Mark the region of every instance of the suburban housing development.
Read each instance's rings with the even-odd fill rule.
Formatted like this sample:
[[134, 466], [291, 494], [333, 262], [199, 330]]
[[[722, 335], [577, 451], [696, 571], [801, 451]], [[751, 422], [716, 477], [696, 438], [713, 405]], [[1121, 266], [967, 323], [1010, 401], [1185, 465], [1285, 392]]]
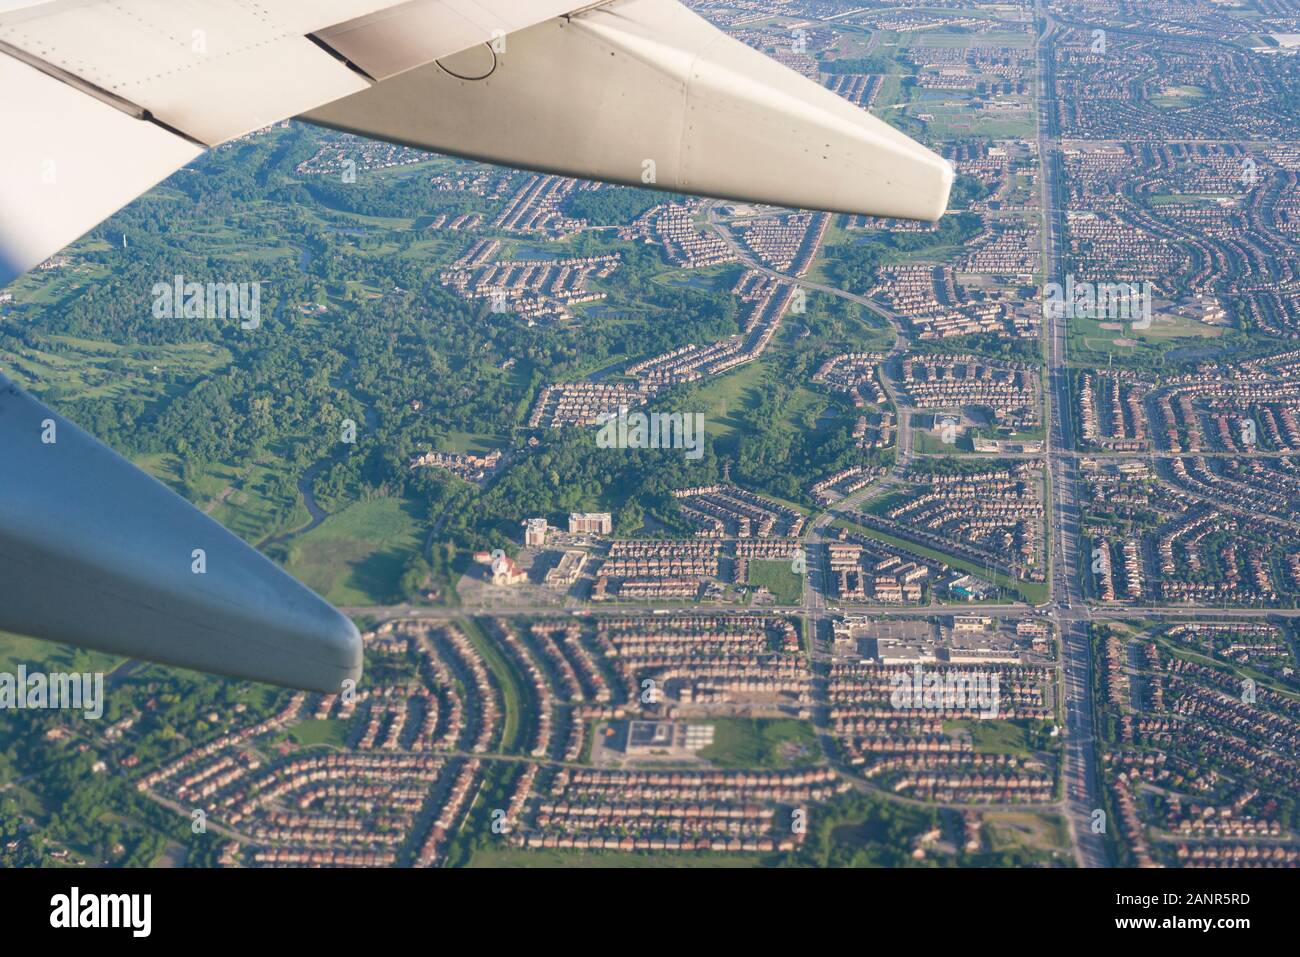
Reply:
[[[1256, 868], [1300, 865], [1300, 33], [1300, 8], [1271, 0], [1003, 0], [695, 0], [689, 6], [721, 28], [943, 154], [956, 170], [950, 212], [935, 224], [787, 209], [600, 184], [443, 157], [290, 121], [217, 149], [0, 294], [0, 366], [350, 615], [365, 639], [365, 677], [340, 695], [291, 692], [0, 635], [0, 668], [105, 673], [104, 719], [62, 711], [0, 711], [0, 865], [276, 867], [759, 866]], [[149, 319], [147, 292], [159, 274], [260, 282], [267, 319], [255, 338], [217, 319]]]

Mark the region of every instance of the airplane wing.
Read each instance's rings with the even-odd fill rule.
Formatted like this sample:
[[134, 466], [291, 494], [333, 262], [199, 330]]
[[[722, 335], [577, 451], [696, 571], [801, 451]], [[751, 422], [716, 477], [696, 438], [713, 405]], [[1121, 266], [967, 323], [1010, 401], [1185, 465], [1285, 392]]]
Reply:
[[[931, 220], [945, 212], [953, 174], [948, 162], [838, 96], [727, 36], [674, 0], [97, 0], [0, 0], [0, 286], [41, 262], [211, 147], [291, 117], [410, 145], [522, 167], [688, 193], [798, 207]], [[360, 640], [352, 623], [208, 518], [0, 376], [0, 628], [211, 672], [332, 692], [361, 675]]]
[[411, 57], [392, 59], [393, 40], [409, 31], [420, 32], [420, 4], [369, 18], [343, 32], [324, 31], [322, 36], [355, 63], [386, 78], [369, 88], [304, 114], [308, 121], [435, 151], [555, 173], [722, 198], [792, 207], [935, 221], [945, 212], [953, 176], [950, 163], [831, 91], [723, 33], [675, 0], [614, 0], [562, 17], [552, 17], [494, 42], [418, 66]]
[[424, 148], [517, 166], [688, 193], [834, 211], [933, 220], [945, 211], [953, 170], [942, 158], [842, 98], [733, 39], [673, 0], [406, 0], [4, 0], [0, 0], [0, 125], [7, 137], [0, 159], [0, 285], [45, 259], [210, 147], [300, 113], [309, 121]]
[[383, 13], [419, 14], [420, 41], [393, 47], [387, 62], [425, 63], [569, 11], [575, 0], [293, 0], [0, 0], [0, 126], [6, 137], [0, 155], [0, 286], [53, 254], [209, 148], [375, 85], [376, 81], [320, 35], [328, 30], [345, 39], [358, 29], [381, 30]]

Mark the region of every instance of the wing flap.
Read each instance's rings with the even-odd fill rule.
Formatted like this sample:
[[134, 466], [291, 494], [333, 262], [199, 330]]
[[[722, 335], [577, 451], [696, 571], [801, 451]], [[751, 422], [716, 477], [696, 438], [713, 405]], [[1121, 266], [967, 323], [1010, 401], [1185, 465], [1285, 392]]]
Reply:
[[200, 154], [202, 148], [151, 123], [142, 122], [11, 57], [0, 55], [0, 129], [15, 132], [0, 150], [0, 287], [22, 272], [37, 265]]
[[261, 128], [321, 104], [367, 89], [367, 82], [334, 57], [303, 37], [288, 37], [224, 57], [203, 69], [154, 80], [138, 88], [133, 100], [146, 106], [154, 117], [204, 143], [214, 145]]
[[[473, 50], [398, 74], [354, 96], [314, 109], [304, 118], [329, 126], [448, 153], [562, 174], [774, 205], [935, 221], [946, 209], [954, 170], [941, 157], [827, 89], [728, 36], [674, 0], [615, 0], [566, 17], [550, 19], [511, 35], [506, 49], [478, 80], [456, 66]], [[481, 56], [466, 65], [481, 69]]]
[[383, 80], [433, 61], [566, 13], [580, 5], [580, 0], [416, 0], [319, 31], [320, 39], [377, 80]]
[[[304, 29], [320, 22], [300, 15], [286, 22], [238, 3], [191, 0], [132, 0], [124, 3], [53, 3], [0, 17], [0, 40], [31, 58], [142, 108], [164, 123], [212, 146], [323, 103], [366, 89], [367, 81], [304, 36]], [[337, 2], [326, 5], [342, 9], [349, 5]], [[373, 7], [373, 2], [353, 9]]]
[[0, 128], [6, 131], [5, 149], [0, 152], [0, 286], [53, 254], [201, 153], [200, 144], [214, 145], [369, 88], [368, 80], [344, 60], [381, 76], [451, 54], [565, 11], [579, 0], [314, 0], [36, 0], [0, 0]]

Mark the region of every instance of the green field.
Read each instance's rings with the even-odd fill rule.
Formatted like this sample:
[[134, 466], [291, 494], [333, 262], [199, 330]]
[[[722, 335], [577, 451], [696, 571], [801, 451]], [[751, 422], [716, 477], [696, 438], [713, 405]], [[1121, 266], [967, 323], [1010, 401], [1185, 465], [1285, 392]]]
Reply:
[[289, 729], [290, 736], [296, 744], [303, 746], [318, 745], [327, 745], [341, 748], [345, 743], [346, 731], [348, 722], [336, 719], [309, 719], [300, 722]]
[[819, 757], [813, 728], [806, 722], [782, 719], [713, 719], [707, 722], [715, 726], [715, 743], [699, 752], [699, 756], [722, 768], [766, 768], [771, 769], [806, 765]]
[[309, 521], [309, 514], [296, 492], [291, 500], [279, 490], [286, 488], [292, 489], [298, 473], [286, 465], [278, 463], [274, 466], [256, 465], [239, 475], [219, 501], [209, 502], [209, 514], [223, 525], [247, 541], [256, 543], [281, 530], [302, 527]]
[[695, 408], [704, 413], [707, 434], [716, 443], [730, 438], [745, 425], [737, 412], [755, 407], [758, 403], [764, 376], [762, 361], [753, 361], [711, 380], [694, 393]]
[[989, 812], [984, 817], [984, 825], [990, 848], [995, 854], [1019, 851], [1053, 855], [1068, 855], [1070, 848], [1068, 829], [1063, 819], [1058, 815], [1027, 812]]
[[763, 866], [765, 860], [762, 856], [721, 853], [635, 853], [612, 851], [500, 848], [493, 847], [476, 850], [468, 865], [472, 868], [699, 868], [749, 868]]
[[153, 346], [127, 345], [60, 335], [49, 336], [50, 352], [25, 348], [20, 351], [0, 350], [0, 360], [9, 376], [39, 397], [75, 396], [79, 398], [122, 398], [135, 395], [155, 396], [159, 382], [169, 375], [198, 378], [212, 375], [231, 364], [231, 356], [227, 349], [203, 342]]
[[1158, 360], [1161, 354], [1170, 347], [1202, 340], [1210, 340], [1223, 335], [1228, 331], [1226, 327], [1208, 325], [1189, 318], [1160, 315], [1154, 318], [1149, 329], [1133, 329], [1130, 323], [1108, 322], [1087, 318], [1077, 317], [1068, 320], [1067, 331], [1072, 361], [1081, 365], [1103, 365], [1109, 357], [1122, 358], [1149, 358]]
[[973, 441], [968, 434], [961, 434], [953, 444], [946, 443], [937, 435], [933, 432], [928, 430], [913, 430], [913, 450], [919, 454], [929, 454], [948, 455], [966, 453], [973, 453]]
[[803, 584], [803, 577], [791, 570], [792, 561], [782, 560], [754, 560], [749, 562], [748, 571], [748, 585], [767, 587], [779, 604], [788, 605], [798, 604], [802, 600]]
[[958, 720], [944, 721], [944, 732], [950, 734], [961, 732], [969, 733], [976, 751], [983, 753], [1029, 755], [1032, 751], [1029, 733], [1023, 722], [997, 719], [987, 720]]
[[1150, 104], [1165, 109], [1183, 109], [1197, 104], [1208, 95], [1205, 88], [1193, 85], [1181, 85], [1168, 88], [1150, 98]]
[[14, 673], [19, 664], [30, 666], [37, 665], [51, 671], [102, 672], [107, 676], [117, 667], [126, 663], [126, 659], [108, 654], [23, 636], [0, 632], [0, 672]]
[[459, 432], [448, 432], [444, 441], [438, 443], [440, 451], [454, 453], [470, 453], [482, 455], [498, 449], [503, 449], [509, 446], [509, 437], [487, 433]]
[[388, 603], [395, 598], [405, 564], [421, 545], [418, 514], [414, 505], [395, 498], [379, 498], [351, 505], [294, 541], [290, 546], [286, 569], [335, 605], [367, 605]]
[[30, 664], [44, 660], [61, 647], [48, 642], [0, 632], [0, 671], [13, 674], [19, 664]]
[[1003, 30], [995, 29], [977, 33], [964, 29], [940, 28], [910, 31], [898, 34], [900, 46], [916, 46], [962, 48], [997, 47], [1012, 47], [1027, 49], [1032, 45], [1032, 37], [1028, 29], [1022, 30]]
[[[798, 316], [788, 316], [762, 357], [700, 384], [691, 394], [691, 408], [704, 412], [707, 432], [714, 445], [729, 446], [747, 426], [743, 413], [758, 409], [764, 396], [784, 380], [779, 366], [798, 348]], [[838, 407], [831, 407], [831, 399], [824, 390], [798, 382], [793, 385], [774, 424], [775, 428], [797, 433], [810, 432], [821, 433], [850, 423], [838, 413]], [[864, 321], [871, 333], [876, 330]]]

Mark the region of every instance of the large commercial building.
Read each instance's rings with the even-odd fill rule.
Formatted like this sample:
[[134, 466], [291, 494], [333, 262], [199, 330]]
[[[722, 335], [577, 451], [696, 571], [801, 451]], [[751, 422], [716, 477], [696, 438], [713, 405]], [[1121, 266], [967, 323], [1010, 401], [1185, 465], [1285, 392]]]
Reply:
[[525, 528], [524, 543], [527, 548], [541, 548], [545, 546], [549, 526], [545, 518], [529, 518], [523, 523]]
[[605, 512], [603, 513], [571, 513], [569, 517], [569, 534], [586, 534], [607, 535], [612, 534], [612, 513]]

